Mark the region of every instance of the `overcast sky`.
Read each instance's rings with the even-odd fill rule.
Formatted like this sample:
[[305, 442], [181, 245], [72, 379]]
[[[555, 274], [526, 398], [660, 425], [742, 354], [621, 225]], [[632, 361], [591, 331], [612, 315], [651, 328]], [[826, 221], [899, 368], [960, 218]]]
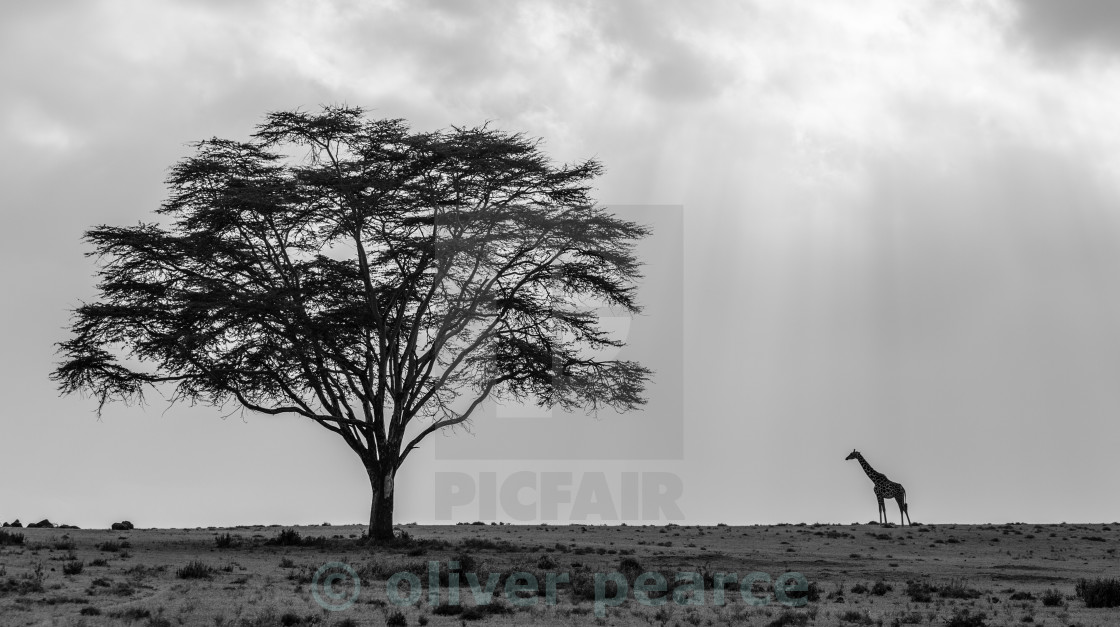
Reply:
[[[659, 365], [661, 396], [647, 411], [655, 422], [679, 410], [683, 445], [657, 459], [585, 460], [574, 448], [568, 460], [457, 459], [453, 441], [412, 454], [398, 479], [397, 520], [435, 522], [441, 476], [503, 481], [517, 472], [557, 472], [606, 481], [618, 502], [634, 491], [623, 471], [679, 477], [683, 517], [696, 523], [867, 522], [876, 509], [870, 482], [846, 455], [854, 448], [908, 491], [914, 522], [1096, 522], [1120, 520], [1120, 422], [1120, 8], [1106, 0], [802, 2], [159, 2], [92, 1], [4, 4], [0, 11], [0, 262], [4, 311], [0, 337], [0, 518], [103, 526], [126, 517], [141, 527], [368, 521], [369, 486], [356, 456], [334, 435], [301, 419], [222, 414], [206, 407], [108, 407], [99, 422], [91, 399], [59, 398], [49, 376], [71, 307], [94, 297], [93, 264], [79, 238], [89, 226], [147, 221], [164, 197], [166, 168], [189, 153], [188, 142], [215, 136], [245, 139], [265, 112], [334, 103], [362, 104], [376, 116], [406, 118], [419, 130], [484, 123], [546, 139], [546, 150], [559, 161], [596, 157], [607, 166], [595, 193], [605, 205], [669, 205], [648, 211], [671, 224], [672, 206], [683, 216], [683, 236], [662, 227], [651, 241], [650, 321], [672, 326], [674, 306], [664, 295], [683, 284], [683, 351], [658, 347], [659, 333], [633, 331], [634, 351]], [[573, 442], [619, 436], [609, 417], [570, 419]], [[504, 437], [479, 420], [473, 440]], [[456, 510], [455, 519], [485, 518], [474, 504]], [[683, 242], [683, 263], [668, 264]]]

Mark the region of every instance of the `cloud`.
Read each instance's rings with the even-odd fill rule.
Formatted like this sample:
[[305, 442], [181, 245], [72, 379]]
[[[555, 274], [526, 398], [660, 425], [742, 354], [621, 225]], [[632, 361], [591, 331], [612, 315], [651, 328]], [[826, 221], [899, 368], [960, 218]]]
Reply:
[[1120, 50], [1120, 4], [1110, 0], [1014, 0], [1014, 5], [1018, 12], [1017, 34], [1021, 35], [1044, 55], [1053, 54], [1063, 55], [1073, 52], [1106, 49], [1112, 54]]

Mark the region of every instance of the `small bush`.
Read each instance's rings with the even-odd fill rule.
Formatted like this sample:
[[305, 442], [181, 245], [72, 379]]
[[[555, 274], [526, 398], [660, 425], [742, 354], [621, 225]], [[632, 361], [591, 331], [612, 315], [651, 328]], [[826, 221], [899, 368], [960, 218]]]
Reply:
[[181, 579], [210, 579], [213, 573], [213, 569], [201, 561], [193, 561], [176, 571], [176, 576]]
[[130, 621], [136, 621], [147, 618], [151, 618], [151, 610], [140, 608], [129, 608], [125, 610], [113, 611], [109, 612], [109, 616], [113, 618], [124, 619]]
[[1120, 606], [1120, 580], [1116, 579], [1097, 579], [1092, 581], [1081, 579], [1076, 584], [1076, 595], [1083, 600], [1088, 608], [1107, 608]]
[[470, 553], [460, 553], [454, 558], [459, 564], [458, 571], [465, 573], [477, 571], [478, 562]]
[[793, 612], [787, 610], [781, 614], [774, 620], [767, 624], [767, 627], [787, 627], [791, 626], [798, 627], [807, 625], [810, 618], [809, 614]]
[[0, 530], [0, 545], [21, 545], [24, 543], [25, 537], [22, 533], [17, 533]]
[[938, 592], [938, 596], [943, 598], [962, 599], [975, 599], [981, 597], [981, 591], [968, 587], [961, 581], [954, 580], [942, 586]]
[[1042, 602], [1044, 606], [1053, 607], [1062, 605], [1064, 598], [1061, 592], [1055, 589], [1046, 590], [1041, 597]]
[[513, 614], [513, 607], [497, 601], [491, 603], [464, 608], [460, 616], [463, 621], [470, 620], [481, 620], [494, 615]]
[[905, 594], [910, 597], [912, 602], [930, 603], [932, 600], [932, 588], [928, 583], [911, 581], [907, 583], [907, 587]]
[[882, 581], [879, 581], [874, 584], [870, 590], [870, 594], [877, 596], [884, 596], [888, 592], [893, 590], [893, 587], [889, 585]]
[[925, 622], [922, 613], [914, 611], [906, 614], [904, 614], [897, 619], [896, 625], [909, 624], [920, 624]]
[[539, 569], [544, 570], [551, 570], [556, 568], [558, 564], [554, 558], [547, 554], [543, 554], [538, 560], [537, 565]]
[[407, 624], [407, 620], [403, 613], [398, 610], [387, 616], [385, 624], [388, 627], [405, 627]]
[[68, 562], [63, 565], [63, 573], [66, 575], [78, 575], [83, 571], [84, 565], [83, 561], [74, 560]]
[[81, 615], [92, 616], [97, 616], [101, 614], [101, 610], [96, 607], [89, 606], [87, 607], [83, 607], [80, 612]]
[[292, 529], [282, 529], [280, 533], [277, 537], [265, 542], [266, 545], [277, 546], [324, 546], [327, 541], [323, 536], [302, 538], [300, 533]]
[[282, 627], [293, 627], [306, 624], [309, 625], [314, 624], [318, 621], [316, 617], [311, 616], [303, 617], [293, 612], [286, 612], [277, 619]]
[[223, 534], [218, 535], [215, 539], [216, 548], [222, 549], [231, 548], [240, 545], [241, 537], [236, 537], [227, 532]]
[[987, 623], [984, 621], [985, 613], [979, 613], [974, 615], [970, 614], [968, 610], [959, 610], [953, 617], [946, 622], [946, 627], [987, 627]]
[[520, 548], [510, 542], [499, 540], [497, 541], [485, 538], [466, 538], [459, 543], [460, 548], [470, 550], [490, 550], [498, 552], [516, 552]]
[[286, 546], [300, 546], [302, 542], [301, 534], [293, 529], [282, 529], [278, 536], [266, 542], [267, 545]]
[[463, 621], [470, 620], [480, 620], [486, 617], [486, 615], [477, 605], [464, 609], [460, 616]]
[[839, 615], [839, 620], [842, 622], [848, 622], [867, 625], [875, 623], [868, 613], [850, 610]]
[[96, 547], [103, 552], [110, 552], [115, 553], [121, 551], [122, 545], [114, 541], [107, 541]]
[[636, 578], [645, 572], [645, 570], [638, 560], [632, 557], [626, 557], [621, 560], [617, 571], [622, 575], [628, 583], [633, 584]]

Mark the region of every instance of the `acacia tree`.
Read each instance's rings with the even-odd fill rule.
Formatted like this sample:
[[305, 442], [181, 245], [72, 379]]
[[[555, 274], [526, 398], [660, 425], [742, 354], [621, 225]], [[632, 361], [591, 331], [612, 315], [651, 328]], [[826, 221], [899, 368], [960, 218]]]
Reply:
[[596, 359], [596, 350], [623, 345], [602, 331], [588, 301], [638, 314], [634, 283], [641, 275], [632, 247], [649, 228], [611, 216], [590, 199], [589, 182], [603, 170], [596, 160], [558, 167], [541, 151], [539, 141], [485, 127], [415, 133], [401, 120], [369, 120], [359, 108], [327, 107], [315, 115], [300, 111], [269, 113], [248, 142], [215, 138], [195, 143], [195, 153], [171, 167], [161, 221], [133, 226], [97, 226], [84, 234], [99, 260], [99, 300], [74, 309], [69, 339], [58, 344], [62, 359], [52, 376], [63, 393], [87, 392], [99, 399], [98, 412], [110, 401], [141, 402], [149, 388], [167, 388], [170, 402], [202, 403], [269, 414], [297, 414], [339, 435], [362, 460], [372, 487], [369, 536], [392, 538], [394, 477], [409, 453], [432, 432], [464, 423], [487, 397], [530, 399], [549, 407], [629, 410], [640, 406], [651, 371], [634, 362]]

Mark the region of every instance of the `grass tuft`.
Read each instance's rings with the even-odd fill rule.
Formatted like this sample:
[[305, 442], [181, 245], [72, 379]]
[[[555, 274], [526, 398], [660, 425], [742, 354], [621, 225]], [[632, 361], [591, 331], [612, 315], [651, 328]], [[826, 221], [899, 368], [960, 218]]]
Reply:
[[176, 576], [181, 579], [208, 579], [212, 577], [214, 569], [202, 562], [196, 560], [189, 563], [176, 571]]

